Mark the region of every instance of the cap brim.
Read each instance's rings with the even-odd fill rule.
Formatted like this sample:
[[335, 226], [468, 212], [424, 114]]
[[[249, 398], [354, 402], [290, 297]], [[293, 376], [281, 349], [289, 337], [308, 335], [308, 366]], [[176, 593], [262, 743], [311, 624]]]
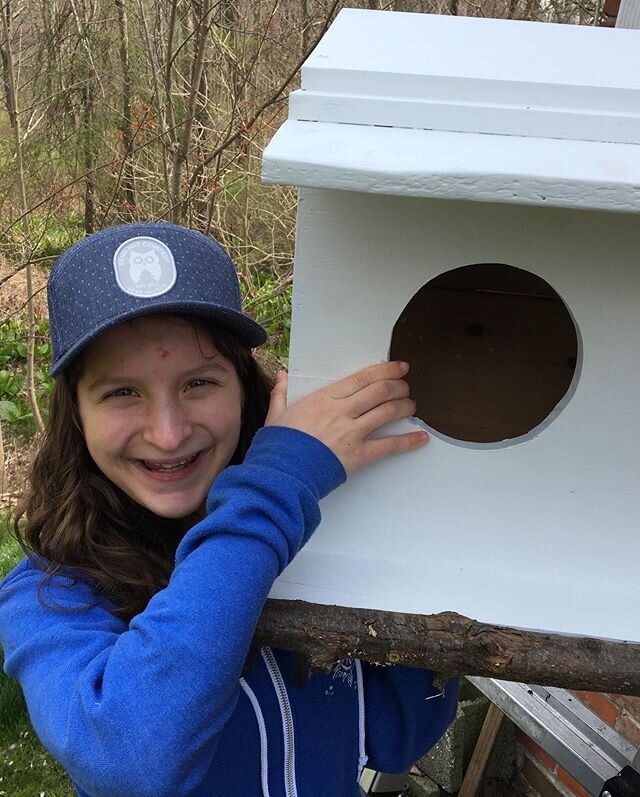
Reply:
[[182, 314], [198, 316], [215, 322], [236, 336], [242, 345], [250, 349], [264, 344], [268, 337], [266, 330], [260, 325], [244, 314], [226, 307], [218, 307], [208, 303], [179, 301], [155, 306], [149, 305], [133, 309], [129, 312], [120, 314], [116, 317], [103, 319], [91, 332], [80, 338], [52, 364], [49, 373], [51, 377], [56, 376], [96, 338], [110, 329], [128, 320], [148, 315], [165, 314]]

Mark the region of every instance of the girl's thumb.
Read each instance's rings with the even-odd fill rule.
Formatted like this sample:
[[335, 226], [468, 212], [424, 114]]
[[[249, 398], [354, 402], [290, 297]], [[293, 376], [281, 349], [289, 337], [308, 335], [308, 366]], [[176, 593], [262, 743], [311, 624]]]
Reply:
[[271, 392], [269, 408], [265, 422], [265, 425], [275, 424], [287, 408], [286, 398], [288, 379], [287, 373], [283, 371], [279, 371], [276, 378], [276, 382]]

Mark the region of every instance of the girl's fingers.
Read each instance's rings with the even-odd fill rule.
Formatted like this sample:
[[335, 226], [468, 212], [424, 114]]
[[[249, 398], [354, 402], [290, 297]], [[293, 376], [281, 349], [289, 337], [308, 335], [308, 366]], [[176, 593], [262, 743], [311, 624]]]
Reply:
[[387, 379], [385, 380], [377, 381], [359, 391], [347, 399], [349, 411], [349, 415], [354, 418], [359, 417], [379, 406], [389, 402], [409, 397], [409, 385], [404, 380], [398, 379], [393, 380]]
[[400, 361], [391, 361], [370, 366], [334, 383], [330, 388], [332, 397], [337, 398], [347, 398], [354, 395], [379, 381], [401, 379], [409, 370], [408, 364]]
[[391, 422], [405, 418], [412, 417], [415, 413], [416, 406], [414, 401], [408, 397], [400, 399], [386, 402], [377, 406], [360, 416], [358, 420], [358, 428], [362, 435], [366, 438], [373, 433], [382, 427]]
[[380, 457], [414, 449], [427, 442], [429, 436], [424, 432], [415, 432], [374, 440], [369, 439], [371, 434], [387, 423], [414, 415], [416, 405], [409, 397], [409, 387], [403, 379], [409, 369], [406, 363], [395, 361], [371, 366], [333, 384], [313, 392], [286, 408], [286, 374], [281, 373], [272, 392], [269, 410], [265, 423], [282, 425], [301, 430], [315, 437], [328, 446], [341, 461], [348, 473], [352, 473], [364, 465]]
[[425, 431], [417, 431], [399, 435], [394, 435], [382, 438], [377, 438], [366, 441], [363, 453], [363, 459], [361, 466], [371, 463], [384, 457], [408, 452], [419, 448], [425, 445], [429, 440], [429, 434]]

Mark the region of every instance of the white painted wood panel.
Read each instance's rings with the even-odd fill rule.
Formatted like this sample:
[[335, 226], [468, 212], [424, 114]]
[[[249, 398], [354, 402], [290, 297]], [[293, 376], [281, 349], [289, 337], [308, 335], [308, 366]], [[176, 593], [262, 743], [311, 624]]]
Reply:
[[410, 95], [412, 83], [405, 83], [407, 76], [418, 76], [418, 87], [422, 76], [432, 75], [465, 79], [508, 82], [574, 86], [640, 89], [640, 72], [631, 69], [627, 57], [637, 58], [639, 53], [633, 51], [638, 36], [633, 31], [552, 23], [398, 12], [343, 9], [302, 68], [303, 85], [312, 90], [334, 90], [339, 93], [354, 88], [358, 94], [371, 85], [373, 94]]
[[324, 519], [319, 531], [274, 586], [273, 596], [418, 613], [453, 611], [491, 623], [574, 634], [640, 641], [637, 565], [640, 513], [638, 453], [640, 446], [640, 226], [640, 31], [397, 13], [344, 10], [303, 68], [302, 91], [292, 94], [289, 118], [264, 152], [265, 181], [301, 186], [295, 265], [290, 390], [290, 401], [372, 362], [387, 360], [393, 326], [410, 299], [423, 285], [444, 271], [476, 263], [501, 263], [530, 271], [547, 281], [565, 301], [576, 324], [580, 345], [573, 386], [545, 423], [510, 443], [463, 443], [435, 433], [427, 449], [373, 465], [323, 502]]
[[273, 596], [420, 613], [451, 610], [488, 622], [567, 633], [640, 641], [639, 585], [637, 562], [640, 516], [638, 452], [640, 445], [640, 268], [640, 231], [634, 215], [396, 197], [316, 189], [301, 190], [295, 271], [290, 400], [372, 362], [386, 360], [393, 325], [412, 295], [430, 279], [448, 269], [473, 263], [498, 262], [526, 269], [544, 278], [566, 302], [577, 324], [583, 349], [573, 396], [552, 424], [520, 444], [495, 448], [448, 441], [435, 435], [426, 449], [372, 465], [323, 502], [323, 524], [307, 546], [275, 584]]
[[290, 119], [401, 126], [429, 129], [611, 141], [640, 144], [640, 31], [571, 25], [347, 9], [342, 11], [302, 69], [302, 90], [291, 96]]
[[293, 120], [449, 131], [606, 142], [640, 144], [640, 93], [630, 98], [634, 109], [627, 112], [593, 112], [578, 95], [575, 107], [550, 108], [543, 105], [534, 108], [530, 105], [534, 100], [520, 97], [517, 104], [501, 104], [464, 101], [455, 101], [453, 92], [448, 99], [429, 100], [400, 97], [396, 98], [363, 96], [352, 94], [337, 95], [326, 92], [312, 92], [301, 90], [290, 95], [289, 118]]
[[278, 131], [265, 151], [263, 162], [263, 180], [268, 183], [412, 196], [603, 210], [637, 213], [640, 208], [640, 145], [560, 140], [518, 136], [503, 136], [356, 125], [300, 122], [288, 120]]
[[616, 21], [616, 28], [627, 28], [640, 29], [640, 0], [622, 0]]

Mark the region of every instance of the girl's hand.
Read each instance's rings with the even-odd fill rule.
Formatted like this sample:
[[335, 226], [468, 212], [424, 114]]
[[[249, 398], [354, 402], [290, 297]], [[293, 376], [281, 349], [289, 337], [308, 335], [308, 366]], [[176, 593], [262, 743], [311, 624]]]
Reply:
[[270, 406], [265, 425], [278, 425], [298, 429], [315, 437], [329, 447], [340, 460], [348, 474], [382, 457], [419, 448], [428, 442], [428, 434], [422, 431], [371, 439], [372, 433], [392, 421], [412, 416], [415, 411], [415, 402], [409, 398], [409, 386], [403, 379], [408, 371], [408, 364], [401, 362], [389, 362], [371, 366], [302, 398], [290, 407], [286, 406], [287, 374], [280, 371], [271, 395]]

